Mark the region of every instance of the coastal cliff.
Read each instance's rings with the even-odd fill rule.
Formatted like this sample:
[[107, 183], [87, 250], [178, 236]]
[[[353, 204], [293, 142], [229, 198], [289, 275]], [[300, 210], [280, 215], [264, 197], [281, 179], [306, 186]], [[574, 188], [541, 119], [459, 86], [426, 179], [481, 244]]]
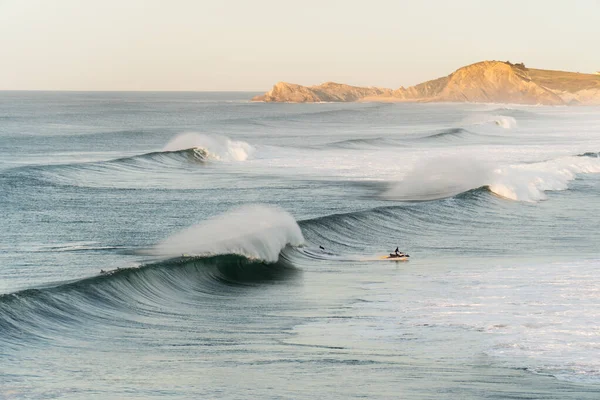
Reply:
[[368, 101], [405, 102], [475, 102], [554, 105], [575, 104], [589, 104], [600, 105], [600, 75], [525, 68], [524, 64], [515, 64], [497, 61], [484, 61], [460, 68], [448, 76], [429, 81], [407, 88], [401, 87], [395, 90], [375, 87], [358, 87], [330, 82], [310, 87], [282, 82], [277, 83], [271, 90], [263, 95], [254, 97], [252, 101], [277, 102], [345, 102]]

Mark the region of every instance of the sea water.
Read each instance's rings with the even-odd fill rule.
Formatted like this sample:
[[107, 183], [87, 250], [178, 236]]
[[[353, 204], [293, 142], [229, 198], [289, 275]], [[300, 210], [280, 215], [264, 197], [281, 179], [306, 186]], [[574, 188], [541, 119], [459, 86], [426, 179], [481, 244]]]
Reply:
[[[596, 399], [600, 397], [600, 212], [600, 109], [584, 107], [554, 107], [478, 104], [386, 104], [370, 103], [272, 104], [248, 102], [253, 93], [152, 93], [0, 92], [0, 398], [100, 398], [339, 399], [362, 398], [393, 399]], [[398, 262], [380, 259], [398, 247], [410, 255], [409, 261]]]

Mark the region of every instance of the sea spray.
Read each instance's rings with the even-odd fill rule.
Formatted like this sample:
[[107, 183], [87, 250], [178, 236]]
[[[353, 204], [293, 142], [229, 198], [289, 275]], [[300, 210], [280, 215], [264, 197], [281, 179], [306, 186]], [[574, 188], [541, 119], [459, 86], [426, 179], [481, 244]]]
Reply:
[[567, 189], [569, 182], [575, 179], [576, 175], [582, 173], [600, 173], [600, 159], [588, 157], [578, 157], [572, 156], [536, 163], [514, 165], [498, 168], [493, 171], [492, 179], [488, 185], [491, 191], [498, 195], [509, 199], [530, 202], [534, 202], [546, 199], [545, 191], [558, 191]]
[[387, 199], [393, 200], [416, 201], [422, 201], [438, 199], [448, 197], [479, 187], [484, 186], [488, 183], [492, 168], [488, 163], [480, 160], [447, 156], [443, 157], [425, 160], [415, 165], [412, 170], [408, 172], [403, 180], [389, 184], [387, 190], [383, 192], [382, 196]]
[[190, 149], [195, 149], [202, 150], [206, 155], [207, 159], [222, 161], [245, 161], [253, 154], [255, 149], [249, 144], [245, 142], [232, 140], [225, 136], [219, 135], [203, 134], [192, 132], [188, 132], [177, 135], [161, 150], [169, 152]]
[[269, 262], [277, 262], [280, 251], [287, 245], [299, 246], [305, 241], [296, 220], [287, 212], [274, 206], [258, 205], [246, 205], [209, 219], [173, 235], [152, 248], [150, 254], [162, 257], [176, 257], [184, 255], [196, 255], [201, 256], [229, 254], [238, 254], [249, 258], [263, 260]]
[[535, 202], [546, 199], [545, 191], [558, 191], [567, 189], [569, 184], [579, 173], [600, 173], [600, 159], [592, 157], [569, 156], [542, 162], [500, 166], [495, 166], [487, 162], [475, 159], [450, 157], [444, 157], [427, 160], [416, 165], [401, 181], [390, 183], [381, 196], [387, 199], [405, 201], [424, 201], [450, 197], [463, 192], [485, 186], [489, 187], [490, 191], [499, 196], [516, 201]]

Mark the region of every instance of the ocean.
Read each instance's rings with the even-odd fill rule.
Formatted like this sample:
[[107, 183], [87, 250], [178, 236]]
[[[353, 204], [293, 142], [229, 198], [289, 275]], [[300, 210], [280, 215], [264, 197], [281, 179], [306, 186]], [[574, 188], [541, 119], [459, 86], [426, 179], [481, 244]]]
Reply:
[[[249, 102], [254, 93], [0, 92], [0, 399], [359, 399], [599, 399], [600, 391], [600, 109], [589, 107], [551, 107], [484, 104], [401, 104], [359, 103], [279, 104]], [[405, 262], [382, 259], [397, 247], [411, 256]]]

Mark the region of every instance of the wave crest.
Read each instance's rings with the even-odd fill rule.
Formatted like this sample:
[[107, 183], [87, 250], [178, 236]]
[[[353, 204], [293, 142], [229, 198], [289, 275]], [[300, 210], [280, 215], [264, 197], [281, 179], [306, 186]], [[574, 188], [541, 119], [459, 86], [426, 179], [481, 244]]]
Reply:
[[600, 173], [600, 158], [565, 157], [539, 163], [516, 165], [498, 168], [493, 171], [493, 179], [489, 185], [490, 190], [499, 196], [514, 200], [533, 202], [546, 199], [545, 191], [557, 191], [567, 189], [570, 181], [574, 180], [577, 174], [584, 173]]
[[581, 173], [600, 173], [600, 158], [589, 157], [570, 156], [537, 163], [500, 166], [495, 166], [480, 160], [460, 158], [442, 158], [429, 160], [417, 166], [402, 181], [391, 183], [383, 193], [383, 197], [391, 200], [410, 201], [425, 201], [451, 197], [469, 190], [487, 186], [491, 192], [501, 197], [517, 201], [534, 202], [546, 199], [545, 191], [556, 191], [568, 189], [568, 183]]
[[243, 141], [234, 141], [225, 136], [219, 135], [202, 134], [191, 132], [186, 132], [178, 135], [165, 145], [162, 151], [167, 152], [175, 152], [183, 150], [192, 149], [197, 152], [199, 157], [205, 160], [230, 161], [245, 161], [253, 154], [255, 150], [253, 146]]
[[455, 157], [444, 157], [425, 161], [417, 165], [413, 169], [402, 181], [391, 183], [388, 188], [383, 194], [384, 198], [392, 200], [411, 201], [425, 201], [439, 199], [454, 196], [460, 193], [486, 185], [489, 180], [492, 167], [482, 161]]
[[237, 254], [252, 259], [257, 259], [269, 262], [276, 262], [282, 249], [289, 245], [297, 246], [302, 244], [304, 240], [301, 230], [294, 218], [284, 210], [272, 206], [256, 205], [248, 205], [233, 210], [207, 220], [173, 235], [155, 246], [150, 250], [150, 254], [161, 257], [172, 258], [184, 255], [202, 256], [232, 254]]

